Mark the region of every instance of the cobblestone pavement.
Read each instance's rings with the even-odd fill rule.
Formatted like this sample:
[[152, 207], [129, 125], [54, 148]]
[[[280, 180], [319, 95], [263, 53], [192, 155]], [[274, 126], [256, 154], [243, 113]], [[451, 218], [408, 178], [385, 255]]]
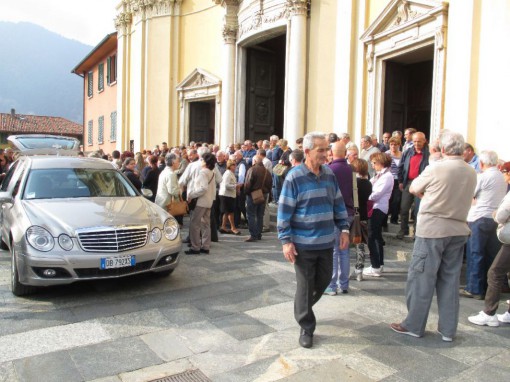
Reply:
[[[484, 302], [462, 298], [458, 336], [453, 343], [444, 343], [436, 332], [437, 312], [434, 301], [425, 337], [418, 339], [400, 335], [390, 330], [389, 323], [401, 320], [406, 312], [404, 291], [411, 241], [398, 241], [387, 235], [385, 274], [381, 278], [359, 282], [351, 280], [349, 293], [335, 296], [324, 296], [315, 307], [318, 322], [313, 349], [303, 349], [298, 344], [299, 331], [293, 317], [293, 298], [295, 283], [293, 267], [284, 260], [275, 233], [266, 233], [262, 240], [254, 243], [243, 243], [245, 236], [221, 235], [219, 243], [213, 243], [210, 256], [182, 256], [179, 268], [168, 278], [145, 276], [51, 288], [26, 298], [16, 298], [9, 291], [9, 254], [3, 250], [0, 254], [0, 381], [100, 381], [105, 382], [152, 381], [190, 370], [199, 370], [212, 381], [371, 381], [508, 381], [510, 373], [510, 324], [493, 328], [472, 326], [466, 317], [481, 310]], [[503, 294], [502, 302], [510, 297]]]

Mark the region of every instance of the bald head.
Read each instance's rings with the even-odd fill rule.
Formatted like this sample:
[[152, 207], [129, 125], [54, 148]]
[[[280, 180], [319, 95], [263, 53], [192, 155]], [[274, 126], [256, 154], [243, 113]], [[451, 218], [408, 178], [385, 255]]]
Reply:
[[345, 144], [341, 141], [334, 142], [331, 148], [333, 159], [345, 159], [346, 155], [346, 148]]

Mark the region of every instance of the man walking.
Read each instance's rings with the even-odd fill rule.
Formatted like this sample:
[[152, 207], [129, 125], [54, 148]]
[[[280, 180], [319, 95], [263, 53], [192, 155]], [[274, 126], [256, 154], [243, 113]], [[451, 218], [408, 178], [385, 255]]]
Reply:
[[349, 227], [345, 205], [334, 174], [325, 164], [328, 151], [328, 142], [325, 134], [316, 132], [305, 135], [303, 142], [303, 149], [305, 153], [305, 163], [295, 167], [288, 174], [283, 184], [277, 217], [278, 237], [282, 244], [284, 257], [295, 266], [297, 286], [294, 304], [294, 316], [301, 328], [299, 342], [302, 347], [309, 348], [313, 346], [313, 335], [316, 325], [316, 320], [312, 307], [319, 300], [330, 281], [332, 273], [332, 254], [335, 241], [335, 225], [341, 232], [340, 245], [341, 249], [347, 248], [349, 241]]
[[438, 332], [444, 341], [452, 341], [457, 329], [459, 310], [459, 300], [458, 289], [465, 244], [470, 233], [466, 221], [476, 183], [476, 171], [465, 162], [462, 157], [464, 142], [462, 135], [445, 130], [439, 140], [444, 159], [425, 169], [422, 174], [411, 183], [410, 192], [422, 198], [421, 206], [418, 215], [420, 223], [417, 227], [412, 259], [409, 267], [406, 292], [408, 315], [401, 323], [391, 323], [391, 329], [398, 333], [421, 338], [424, 334], [433, 295], [436, 290], [439, 317]]

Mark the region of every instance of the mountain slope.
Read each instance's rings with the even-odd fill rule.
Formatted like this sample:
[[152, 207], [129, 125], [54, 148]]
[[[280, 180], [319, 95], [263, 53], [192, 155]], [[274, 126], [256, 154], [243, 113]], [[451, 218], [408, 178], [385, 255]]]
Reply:
[[30, 114], [50, 116], [60, 116], [81, 124], [83, 116], [83, 78], [71, 73], [72, 69], [89, 53], [92, 47], [63, 37], [31, 23], [20, 23], [0, 22], [0, 68], [0, 112], [9, 113], [13, 107], [18, 114]]

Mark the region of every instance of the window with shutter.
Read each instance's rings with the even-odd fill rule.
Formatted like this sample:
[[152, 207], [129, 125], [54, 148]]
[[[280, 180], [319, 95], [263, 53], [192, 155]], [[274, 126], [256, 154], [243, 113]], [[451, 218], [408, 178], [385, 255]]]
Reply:
[[113, 55], [107, 58], [107, 84], [110, 85], [116, 82], [117, 77], [116, 70], [116, 55]]
[[93, 122], [91, 119], [88, 123], [87, 136], [87, 143], [89, 146], [93, 145]]
[[115, 142], [116, 141], [117, 133], [117, 112], [115, 111], [111, 113], [111, 123], [110, 140], [111, 142]]
[[87, 78], [88, 80], [87, 87], [88, 96], [90, 99], [93, 95], [93, 73], [91, 70], [89, 73], [88, 71]]
[[100, 92], [104, 90], [104, 63], [100, 63], [98, 66], [98, 91]]
[[98, 119], [98, 144], [103, 144], [104, 142], [104, 116], [100, 116]]

